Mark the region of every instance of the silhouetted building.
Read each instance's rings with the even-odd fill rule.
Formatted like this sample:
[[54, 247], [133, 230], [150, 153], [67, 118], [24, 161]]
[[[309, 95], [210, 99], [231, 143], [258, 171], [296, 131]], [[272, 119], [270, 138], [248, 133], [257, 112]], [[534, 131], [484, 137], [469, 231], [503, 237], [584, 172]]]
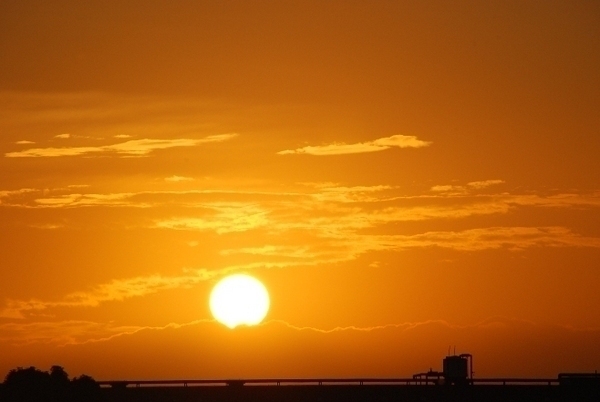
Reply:
[[437, 384], [468, 384], [473, 378], [473, 362], [471, 354], [450, 355], [443, 359], [443, 371], [441, 372], [430, 370], [427, 372], [415, 374], [413, 377], [417, 382], [423, 381], [427, 384], [433, 380]]
[[[468, 378], [472, 379], [473, 375], [472, 366], [472, 355], [468, 354], [463, 354], [459, 355], [447, 356], [443, 361], [443, 370], [445, 381], [451, 384], [456, 384], [467, 383]], [[471, 368], [469, 370], [469, 360], [471, 364]]]

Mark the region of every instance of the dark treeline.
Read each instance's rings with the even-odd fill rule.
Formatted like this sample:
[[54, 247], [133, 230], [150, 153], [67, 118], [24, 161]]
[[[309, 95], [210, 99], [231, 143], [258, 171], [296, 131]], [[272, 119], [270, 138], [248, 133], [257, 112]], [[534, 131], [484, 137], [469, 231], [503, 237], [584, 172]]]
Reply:
[[54, 365], [47, 371], [42, 371], [34, 367], [13, 369], [6, 376], [0, 388], [0, 401], [13, 402], [81, 402], [85, 401], [94, 402], [102, 400], [102, 396], [100, 386], [91, 376], [83, 375], [70, 379], [63, 367]]

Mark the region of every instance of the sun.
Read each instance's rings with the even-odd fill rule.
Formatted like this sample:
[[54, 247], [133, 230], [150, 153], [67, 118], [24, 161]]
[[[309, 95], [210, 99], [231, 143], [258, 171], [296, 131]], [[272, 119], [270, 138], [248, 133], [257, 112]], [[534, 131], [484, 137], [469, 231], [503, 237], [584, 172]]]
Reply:
[[215, 319], [221, 323], [232, 329], [239, 325], [245, 325], [250, 326], [258, 324], [262, 321], [268, 312], [270, 303], [269, 295], [267, 290], [261, 282], [253, 277], [245, 274], [236, 274], [225, 277], [217, 283], [213, 289], [210, 296], [210, 309]]

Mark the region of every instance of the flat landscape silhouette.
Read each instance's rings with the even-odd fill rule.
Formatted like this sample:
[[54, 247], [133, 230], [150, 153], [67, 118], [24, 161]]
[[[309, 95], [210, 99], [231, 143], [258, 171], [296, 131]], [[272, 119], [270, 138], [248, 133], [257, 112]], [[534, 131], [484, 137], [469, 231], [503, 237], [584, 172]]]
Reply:
[[460, 361], [465, 355], [447, 357], [444, 361], [444, 371], [421, 373], [407, 379], [376, 378], [302, 379], [288, 379], [184, 380], [157, 380], [149, 381], [123, 380], [97, 381], [85, 374], [70, 380], [62, 366], [53, 366], [46, 372], [30, 367], [10, 370], [0, 388], [0, 401], [13, 402], [222, 402], [243, 402], [248, 401], [275, 402], [352, 401], [361, 402], [458, 401], [539, 402], [596, 401], [600, 399], [600, 373], [564, 373], [553, 379], [525, 379], [514, 378], [474, 379]]

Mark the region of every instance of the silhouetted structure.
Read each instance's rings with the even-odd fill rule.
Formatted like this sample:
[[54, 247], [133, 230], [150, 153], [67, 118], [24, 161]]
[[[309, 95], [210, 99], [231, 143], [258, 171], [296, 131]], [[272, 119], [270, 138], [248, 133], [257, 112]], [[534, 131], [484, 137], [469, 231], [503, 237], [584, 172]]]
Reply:
[[[462, 354], [460, 355], [447, 356], [443, 361], [443, 372], [446, 383], [451, 384], [466, 384], [468, 378], [473, 379], [472, 354]], [[468, 367], [470, 361], [470, 369]]]
[[443, 360], [443, 372], [434, 371], [431, 369], [427, 372], [414, 374], [412, 378], [416, 380], [421, 384], [426, 384], [432, 381], [439, 385], [443, 384], [454, 385], [465, 385], [472, 382], [473, 378], [473, 358], [471, 354], [462, 354], [458, 355], [452, 355], [446, 356]]
[[588, 387], [592, 386], [596, 387], [600, 387], [600, 373], [596, 372], [594, 373], [560, 373], [558, 377], [559, 384], [565, 386], [579, 386]]

